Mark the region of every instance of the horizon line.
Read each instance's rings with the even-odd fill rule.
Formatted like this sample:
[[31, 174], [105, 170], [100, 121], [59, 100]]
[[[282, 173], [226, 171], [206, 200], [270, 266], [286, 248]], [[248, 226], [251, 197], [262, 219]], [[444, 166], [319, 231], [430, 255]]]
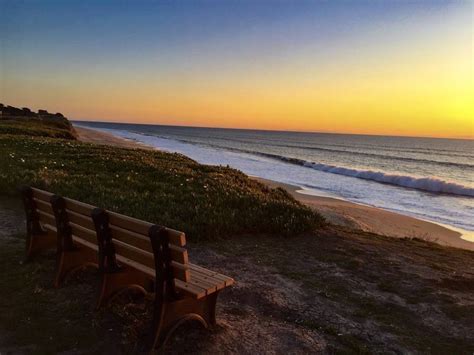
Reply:
[[155, 123], [129, 122], [101, 121], [86, 119], [70, 119], [71, 122], [107, 123], [112, 124], [128, 124], [143, 125], [154, 126], [177, 127], [199, 128], [210, 129], [218, 129], [237, 130], [252, 131], [275, 132], [304, 133], [324, 134], [345, 135], [367, 136], [382, 137], [407, 138], [418, 138], [441, 139], [464, 140], [474, 140], [474, 136], [449, 137], [429, 136], [396, 135], [361, 133], [334, 132], [326, 131], [315, 131], [295, 130], [273, 129], [251, 128], [226, 127], [210, 126], [181, 125], [177, 124], [175, 125]]

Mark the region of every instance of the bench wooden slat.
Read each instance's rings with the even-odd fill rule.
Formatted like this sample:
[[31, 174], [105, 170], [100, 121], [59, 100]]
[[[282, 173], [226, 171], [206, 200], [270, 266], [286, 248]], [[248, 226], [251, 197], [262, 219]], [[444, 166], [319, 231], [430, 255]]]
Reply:
[[[151, 244], [149, 237], [147, 237], [113, 225], [110, 226], [112, 238], [116, 239], [124, 243], [151, 253], [153, 252]], [[189, 260], [187, 250], [170, 243], [170, 249], [171, 259], [179, 263], [183, 264], [187, 264]]]
[[55, 226], [48, 224], [43, 224], [42, 227], [47, 230], [55, 233], [57, 232], [56, 226]]
[[40, 222], [47, 224], [54, 225], [56, 225], [56, 223], [54, 215], [50, 214], [40, 210], [37, 210], [39, 217]]
[[69, 220], [69, 222], [81, 226], [90, 230], [95, 230], [95, 226], [91, 217], [88, 217], [84, 215], [78, 213], [71, 210], [66, 209], [67, 216]]
[[117, 239], [113, 239], [113, 242], [115, 249], [117, 255], [121, 255], [127, 258], [142, 264], [146, 266], [154, 269], [155, 267], [154, 259], [153, 254], [150, 253], [132, 246], [128, 244], [124, 243]]
[[207, 279], [198, 274], [195, 274], [191, 273], [191, 277], [190, 282], [191, 282], [200, 286], [206, 289], [207, 294], [209, 294], [215, 292], [219, 289], [225, 288], [225, 284], [222, 282], [216, 282], [216, 280]]
[[35, 198], [49, 203], [50, 202], [50, 198], [54, 195], [52, 193], [42, 190], [36, 188], [32, 188], [33, 196]]
[[133, 260], [132, 260], [120, 255], [116, 255], [116, 259], [121, 263], [131, 267], [141, 272], [150, 277], [150, 279], [154, 279], [155, 277], [155, 269], [146, 266]]
[[186, 241], [185, 234], [182, 232], [167, 228], [166, 229], [168, 233], [169, 243], [172, 244], [173, 244], [179, 247], [183, 247], [186, 245]]
[[89, 242], [81, 238], [79, 238], [73, 235], [72, 238], [75, 243], [81, 244], [81, 245], [93, 250], [98, 251], [98, 246], [95, 244]]
[[141, 235], [148, 236], [148, 232], [150, 228], [153, 224], [148, 222], [142, 221], [138, 219], [130, 217], [113, 212], [108, 211], [109, 215], [109, 222], [110, 224], [130, 231]]
[[82, 202], [67, 198], [64, 198], [65, 202], [65, 208], [69, 210], [79, 214], [87, 216], [91, 216], [92, 211], [97, 207]]
[[217, 290], [218, 290], [222, 289], [226, 287], [226, 281], [221, 279], [210, 276], [199, 272], [195, 270], [191, 270], [191, 280], [201, 280], [201, 281], [209, 283], [215, 286]]
[[110, 226], [112, 238], [119, 240], [125, 243], [144, 250], [151, 253], [153, 252], [150, 240], [149, 238], [144, 236], [122, 228], [112, 225]]
[[88, 229], [76, 224], [72, 223], [70, 223], [71, 231], [74, 237], [75, 236], [81, 238], [93, 244], [97, 245], [98, 243], [96, 233], [95, 231]]
[[189, 258], [188, 254], [187, 249], [171, 244], [169, 244], [169, 248], [171, 260], [181, 264], [185, 265], [189, 263]]
[[[198, 299], [205, 297], [206, 295], [215, 291], [213, 284], [208, 289], [207, 286], [209, 285], [200, 284], [193, 282], [185, 282], [175, 277], [174, 283], [177, 290], [184, 293], [189, 296], [193, 298]], [[137, 262], [122, 255], [117, 254], [117, 260], [121, 263], [133, 268], [141, 272], [150, 277], [150, 279], [154, 279], [156, 276], [154, 268], [147, 267], [141, 263]]]
[[[131, 217], [127, 216], [117, 213], [108, 211], [109, 215], [109, 222], [112, 228], [114, 226], [138, 234], [148, 237], [149, 228], [154, 224], [147, 222]], [[167, 230], [170, 243], [183, 248], [186, 244], [185, 233], [177, 231], [172, 229], [166, 228]]]
[[54, 213], [51, 205], [49, 201], [48, 202], [34, 198], [33, 200], [34, 200], [37, 209], [48, 213], [52, 215], [54, 215]]
[[187, 283], [190, 279], [190, 273], [189, 268], [185, 265], [172, 261], [171, 264], [173, 271], [174, 277]]
[[174, 280], [176, 289], [194, 298], [199, 299], [205, 297], [207, 293], [205, 289], [196, 285], [177, 279]]
[[191, 272], [197, 272], [212, 278], [215, 278], [225, 282], [225, 285], [228, 286], [232, 285], [235, 281], [233, 279], [224, 275], [204, 268], [190, 263], [188, 265]]

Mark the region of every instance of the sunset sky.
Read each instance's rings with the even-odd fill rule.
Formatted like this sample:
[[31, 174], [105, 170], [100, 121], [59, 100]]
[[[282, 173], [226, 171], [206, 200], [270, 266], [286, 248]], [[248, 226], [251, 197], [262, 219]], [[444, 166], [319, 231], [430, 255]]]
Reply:
[[456, 137], [474, 137], [473, 38], [473, 6], [471, 1], [217, 1], [20, 1], [0, 0], [2, 19], [0, 23], [0, 99], [4, 104], [63, 112], [70, 119], [203, 126], [400, 135]]

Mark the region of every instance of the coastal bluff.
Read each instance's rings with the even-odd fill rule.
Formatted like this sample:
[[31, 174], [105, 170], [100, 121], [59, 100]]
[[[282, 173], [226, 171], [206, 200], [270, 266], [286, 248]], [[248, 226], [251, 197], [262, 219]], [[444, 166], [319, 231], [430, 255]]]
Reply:
[[20, 124], [24, 134], [36, 136], [45, 136], [69, 139], [77, 139], [77, 133], [69, 120], [61, 113], [50, 113], [46, 110], [40, 109], [36, 112], [26, 107], [20, 108], [0, 103], [0, 131], [4, 133], [20, 133], [16, 130], [20, 129], [18, 125]]

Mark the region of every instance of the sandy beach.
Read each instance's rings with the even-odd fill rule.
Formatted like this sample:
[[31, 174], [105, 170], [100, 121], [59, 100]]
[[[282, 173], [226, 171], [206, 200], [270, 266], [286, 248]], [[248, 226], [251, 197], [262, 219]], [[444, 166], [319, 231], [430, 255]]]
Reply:
[[[301, 190], [298, 186], [294, 186], [260, 178], [255, 179], [273, 188], [278, 187], [284, 188], [296, 199], [321, 213], [330, 223], [350, 229], [355, 229], [387, 236], [401, 238], [418, 238], [435, 242], [441, 244], [470, 250], [474, 250], [474, 243], [461, 239], [461, 233], [447, 228], [437, 224], [374, 207], [362, 205], [334, 198], [303, 194], [297, 191]], [[137, 142], [117, 137], [107, 133], [81, 127], [75, 126], [79, 140], [90, 143], [105, 144], [129, 148], [156, 149]]]
[[151, 147], [134, 141], [114, 136], [114, 135], [99, 131], [82, 127], [74, 126], [74, 128], [78, 136], [78, 139], [84, 142], [91, 143], [112, 145], [127, 148], [155, 149]]

